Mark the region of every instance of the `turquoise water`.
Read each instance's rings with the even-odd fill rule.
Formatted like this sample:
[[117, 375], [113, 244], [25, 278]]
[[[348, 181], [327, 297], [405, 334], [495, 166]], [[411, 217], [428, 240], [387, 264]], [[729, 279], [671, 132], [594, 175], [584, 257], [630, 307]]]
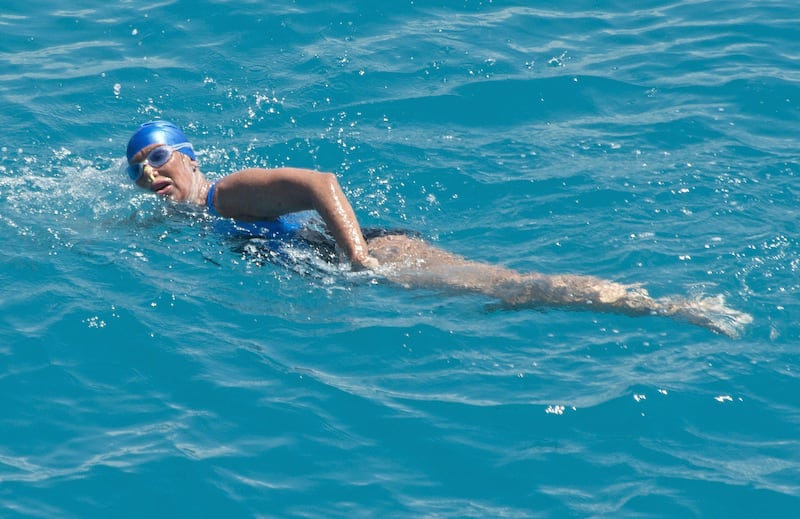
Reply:
[[[0, 509], [5, 517], [786, 517], [800, 509], [800, 340], [797, 128], [800, 121], [800, 8], [788, 0], [749, 2], [682, 1], [537, 3], [495, 1], [427, 2], [201, 2], [14, 4], [0, 9], [0, 237], [0, 323]], [[445, 249], [517, 269], [590, 274], [647, 286], [653, 294], [718, 294], [756, 319], [739, 341], [666, 319], [561, 311], [488, 311], [491, 299], [402, 289], [301, 255], [292, 265], [249, 255], [195, 217], [132, 188], [121, 169], [125, 143], [139, 122], [167, 118], [186, 128], [211, 179], [247, 166], [300, 166], [336, 172], [364, 225], [417, 230]]]

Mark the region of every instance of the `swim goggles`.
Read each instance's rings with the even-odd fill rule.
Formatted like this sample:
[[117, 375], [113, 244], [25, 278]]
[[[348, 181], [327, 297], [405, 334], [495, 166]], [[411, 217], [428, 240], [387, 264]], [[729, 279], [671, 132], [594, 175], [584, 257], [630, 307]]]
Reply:
[[151, 150], [147, 155], [144, 161], [130, 164], [127, 170], [130, 178], [133, 182], [137, 182], [141, 177], [144, 171], [145, 164], [149, 164], [152, 168], [159, 168], [168, 162], [171, 158], [174, 152], [183, 148], [188, 148], [193, 149], [189, 142], [185, 142], [174, 145], [163, 144]]

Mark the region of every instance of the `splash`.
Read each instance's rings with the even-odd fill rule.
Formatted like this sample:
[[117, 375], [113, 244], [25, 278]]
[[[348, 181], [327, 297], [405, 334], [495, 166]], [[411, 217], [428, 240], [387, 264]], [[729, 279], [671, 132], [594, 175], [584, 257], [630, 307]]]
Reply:
[[713, 297], [697, 296], [691, 299], [669, 299], [661, 300], [666, 308], [663, 314], [671, 316], [708, 329], [716, 333], [732, 338], [740, 338], [747, 327], [753, 322], [753, 317], [749, 314], [727, 306], [724, 295], [711, 296]]

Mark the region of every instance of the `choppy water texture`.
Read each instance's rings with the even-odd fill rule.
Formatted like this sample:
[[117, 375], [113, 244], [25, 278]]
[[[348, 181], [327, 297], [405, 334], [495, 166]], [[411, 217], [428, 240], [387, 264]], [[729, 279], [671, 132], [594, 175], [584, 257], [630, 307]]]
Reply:
[[[493, 1], [427, 2], [204, 2], [16, 3], [0, 9], [0, 281], [4, 289], [0, 304], [0, 508], [4, 517], [380, 517], [780, 517], [800, 510], [800, 423], [798, 181], [797, 151], [800, 7], [786, 0], [755, 2], [679, 1], [538, 3]], [[248, 166], [302, 166], [337, 172], [364, 225], [415, 229], [448, 250], [526, 271], [585, 273], [647, 286], [653, 294], [718, 294], [756, 319], [739, 341], [664, 319], [557, 311], [490, 311], [492, 300], [396, 288], [305, 257], [293, 265], [262, 261], [192, 216], [133, 189], [120, 169], [125, 141], [140, 121], [167, 117], [186, 127], [211, 178]]]

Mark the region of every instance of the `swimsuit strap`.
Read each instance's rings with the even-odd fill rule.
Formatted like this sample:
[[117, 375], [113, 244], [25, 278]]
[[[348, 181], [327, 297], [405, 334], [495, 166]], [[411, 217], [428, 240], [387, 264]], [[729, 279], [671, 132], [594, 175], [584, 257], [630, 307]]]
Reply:
[[206, 204], [208, 212], [213, 216], [220, 216], [216, 210], [214, 206], [214, 197], [216, 185], [216, 181], [210, 185], [207, 195]]

